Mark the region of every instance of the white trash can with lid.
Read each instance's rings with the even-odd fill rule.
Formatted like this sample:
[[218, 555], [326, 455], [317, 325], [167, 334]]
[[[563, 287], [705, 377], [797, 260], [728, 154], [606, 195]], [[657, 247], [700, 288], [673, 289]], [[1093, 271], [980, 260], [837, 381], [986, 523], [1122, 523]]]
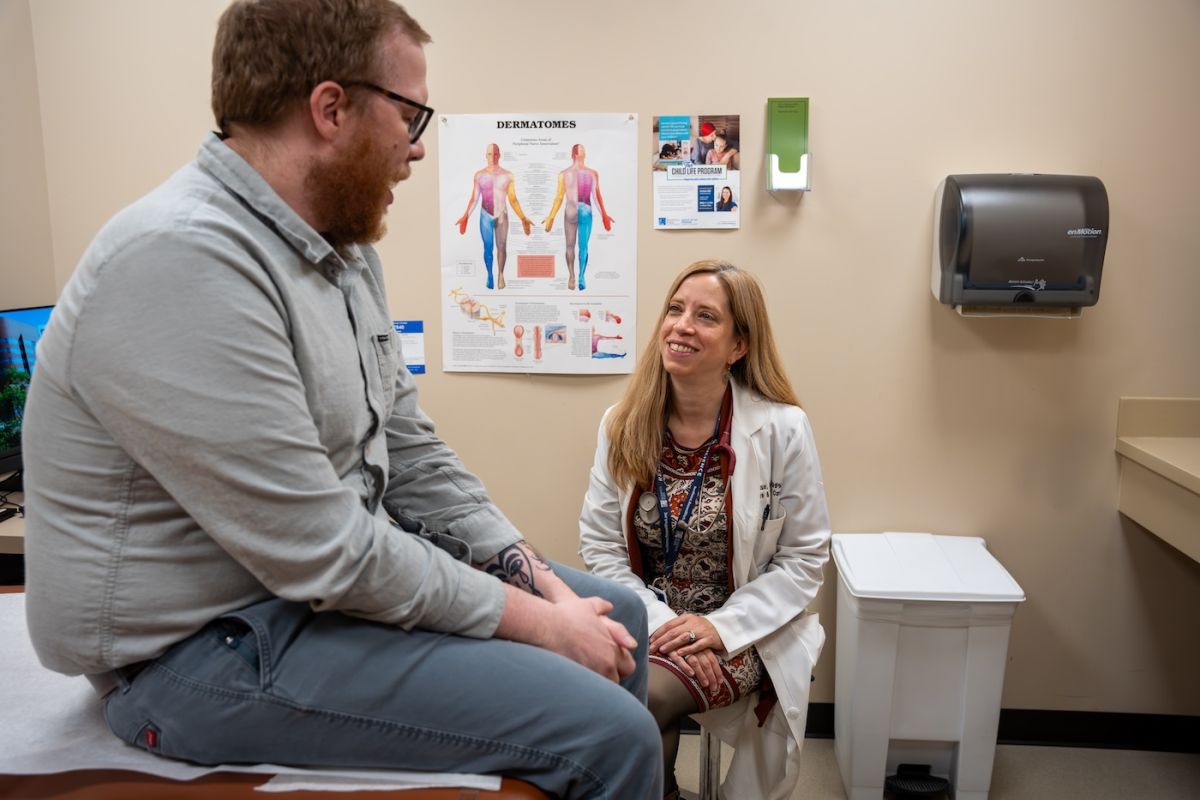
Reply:
[[835, 755], [849, 800], [881, 800], [886, 776], [896, 773], [899, 763], [930, 764], [932, 773], [949, 779], [954, 800], [986, 800], [990, 784], [1011, 619], [1025, 593], [988, 550], [982, 538], [910, 533], [876, 534], [834, 534], [832, 549], [838, 572], [835, 707]]

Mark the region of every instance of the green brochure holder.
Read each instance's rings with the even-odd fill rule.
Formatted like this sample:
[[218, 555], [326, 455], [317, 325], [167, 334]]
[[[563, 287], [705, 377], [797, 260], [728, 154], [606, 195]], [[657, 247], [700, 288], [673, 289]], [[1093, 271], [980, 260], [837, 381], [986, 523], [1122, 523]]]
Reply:
[[809, 99], [805, 97], [768, 98], [767, 119], [767, 189], [772, 192], [783, 191], [807, 191], [811, 189], [810, 162], [808, 147], [808, 123]]

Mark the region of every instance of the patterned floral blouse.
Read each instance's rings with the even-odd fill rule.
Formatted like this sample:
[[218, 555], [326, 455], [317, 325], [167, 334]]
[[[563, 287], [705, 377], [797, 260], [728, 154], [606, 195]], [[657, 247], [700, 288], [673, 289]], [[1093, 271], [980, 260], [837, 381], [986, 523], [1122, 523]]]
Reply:
[[[719, 608], [728, 598], [728, 519], [725, 501], [726, 481], [722, 478], [720, 464], [714, 453], [707, 464], [701, 490], [666, 587], [667, 604], [678, 613], [706, 614]], [[723, 681], [706, 689], [667, 659], [651, 655], [651, 660], [669, 669], [687, 685], [701, 711], [729, 705], [760, 687], [765, 672], [762, 662], [754, 646], [729, 659], [721, 659]], [[668, 497], [672, 520], [677, 520], [702, 461], [706, 445], [691, 449], [679, 446], [667, 431], [660, 463]], [[656, 493], [647, 491], [640, 497], [634, 517], [634, 531], [640, 546], [648, 584], [661, 577], [665, 570], [659, 509]]]

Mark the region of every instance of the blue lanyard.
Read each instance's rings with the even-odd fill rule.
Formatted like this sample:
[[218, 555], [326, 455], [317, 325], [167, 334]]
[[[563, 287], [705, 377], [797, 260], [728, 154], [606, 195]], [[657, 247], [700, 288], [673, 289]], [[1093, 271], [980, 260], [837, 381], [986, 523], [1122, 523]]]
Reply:
[[692, 515], [700, 493], [712, 448], [716, 443], [720, 433], [721, 416], [719, 412], [713, 434], [706, 447], [697, 472], [693, 479], [679, 517], [673, 524], [671, 520], [669, 501], [662, 473], [661, 459], [656, 474], [656, 491], [662, 530], [662, 549], [664, 561], [664, 578], [669, 578], [686, 534], [686, 526]]

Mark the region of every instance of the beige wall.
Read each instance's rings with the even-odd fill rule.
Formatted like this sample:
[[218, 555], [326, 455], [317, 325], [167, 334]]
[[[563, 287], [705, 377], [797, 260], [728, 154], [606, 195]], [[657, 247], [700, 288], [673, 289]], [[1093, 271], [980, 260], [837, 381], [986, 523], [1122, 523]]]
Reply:
[[[815, 424], [835, 528], [840, 531], [916, 530], [981, 536], [1029, 594], [1013, 621], [1005, 707], [1200, 714], [1200, 566], [1117, 514], [1116, 408], [1119, 395], [1200, 395], [1200, 194], [1199, 126], [1200, 8], [1193, 0], [1150, 0], [1140, 4], [1028, 0], [1005, 2], [745, 2], [708, 29], [631, 0], [594, 4], [544, 0], [409, 0], [409, 9], [429, 28], [431, 103], [442, 112], [634, 111], [640, 115], [642, 162], [653, 114], [740, 112], [745, 151], [741, 232], [653, 232], [647, 179], [639, 186], [639, 342], [646, 340], [668, 279], [689, 260], [727, 256], [762, 276], [789, 371]], [[190, 157], [207, 127], [207, 60], [220, 0], [40, 0], [32, 5], [53, 237], [55, 286], [60, 288], [93, 232], [109, 217]], [[484, 478], [496, 499], [547, 555], [576, 564], [576, 520], [601, 410], [617, 398], [623, 378], [444, 374], [440, 366], [436, 133], [432, 133], [427, 161], [399, 191], [383, 250], [395, 317], [427, 320], [429, 373], [417, 380], [443, 435]], [[1107, 184], [1113, 213], [1101, 302], [1075, 321], [963, 319], [933, 301], [928, 287], [932, 194], [946, 173], [1028, 171], [1098, 175]], [[765, 194], [759, 156], [766, 96], [811, 96], [814, 191], [793, 204]], [[833, 637], [812, 697], [833, 700]], [[832, 635], [835, 606], [831, 583], [816, 603]], [[0, 279], [23, 268], [5, 259]]]
[[27, 0], [0, 0], [0, 76], [4, 77], [5, 91], [0, 140], [0, 308], [26, 307], [53, 303], [58, 291], [53, 268], [41, 117], [29, 4]]

